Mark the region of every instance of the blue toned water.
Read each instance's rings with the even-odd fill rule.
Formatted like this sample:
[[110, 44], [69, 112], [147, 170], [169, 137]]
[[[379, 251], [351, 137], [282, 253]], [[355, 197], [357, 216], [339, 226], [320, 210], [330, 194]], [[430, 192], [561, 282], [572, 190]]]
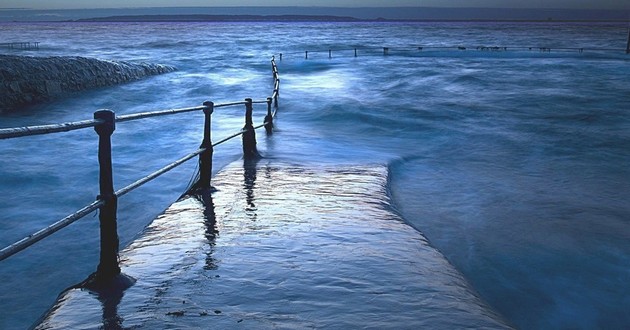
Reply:
[[[447, 258], [489, 306], [518, 328], [627, 328], [630, 324], [630, 204], [627, 197], [630, 190], [630, 57], [623, 54], [628, 27], [614, 24], [538, 24], [438, 23], [424, 24], [240, 23], [236, 24], [191, 23], [80, 24], [70, 23], [10, 24], [0, 24], [0, 39], [8, 41], [41, 41], [41, 49], [32, 55], [80, 55], [116, 60], [146, 61], [177, 66], [177, 72], [120, 86], [88, 92], [0, 117], [0, 126], [8, 127], [86, 119], [97, 109], [110, 108], [118, 114], [196, 105], [208, 100], [218, 102], [267, 97], [271, 88], [270, 55], [284, 53], [280, 68], [282, 84], [277, 136], [259, 140], [260, 151], [274, 150], [266, 157], [310, 168], [379, 164], [388, 167], [388, 189], [397, 212]], [[0, 210], [0, 245], [7, 245], [92, 201], [97, 193], [96, 138], [91, 130], [0, 142]], [[53, 302], [59, 291], [82, 280], [96, 268], [98, 227], [96, 218], [89, 217], [0, 264], [0, 328], [24, 328], [32, 324]], [[121, 187], [198, 147], [203, 115], [189, 114], [118, 125], [114, 138], [115, 186]], [[120, 243], [127, 246], [147, 224], [183, 192], [196, 168], [193, 162], [120, 199]], [[216, 110], [213, 119], [216, 138], [227, 135], [242, 125], [241, 108]], [[238, 140], [215, 150], [215, 172], [241, 157]], [[508, 52], [482, 52], [469, 48], [479, 46], [508, 46]], [[428, 48], [429, 46], [468, 46], [467, 50]], [[553, 50], [566, 47], [584, 47], [585, 52]], [[528, 47], [550, 47], [552, 52], [529, 51]], [[591, 48], [612, 48], [618, 52], [587, 50]], [[390, 47], [390, 56], [382, 56], [381, 47]], [[304, 60], [304, 50], [310, 50], [308, 60]]]

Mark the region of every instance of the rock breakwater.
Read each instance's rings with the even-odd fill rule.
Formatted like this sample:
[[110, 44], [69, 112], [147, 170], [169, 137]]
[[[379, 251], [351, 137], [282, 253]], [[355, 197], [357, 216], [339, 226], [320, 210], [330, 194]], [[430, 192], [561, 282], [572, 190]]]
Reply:
[[81, 57], [39, 57], [0, 55], [0, 113], [16, 110], [27, 105], [45, 101], [83, 90], [114, 85], [137, 80], [147, 76], [161, 74], [176, 71], [174, 67], [165, 65], [146, 63], [134, 63], [123, 61], [112, 61]]

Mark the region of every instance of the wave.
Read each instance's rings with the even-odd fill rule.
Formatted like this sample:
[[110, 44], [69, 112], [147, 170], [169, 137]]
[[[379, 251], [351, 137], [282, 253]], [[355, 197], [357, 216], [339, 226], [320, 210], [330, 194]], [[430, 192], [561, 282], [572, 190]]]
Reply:
[[[391, 175], [389, 183], [394, 206], [408, 223], [424, 233], [431, 245], [440, 251], [462, 273], [484, 300], [514, 323], [538, 327], [550, 325], [557, 327], [573, 323], [578, 315], [590, 325], [607, 323], [609, 328], [621, 328], [629, 321], [623, 312], [625, 297], [612, 291], [626, 285], [607, 278], [622, 278], [629, 272], [621, 266], [629, 263], [624, 242], [628, 237], [623, 218], [618, 212], [622, 202], [616, 197], [628, 184], [608, 182], [609, 171], [616, 171], [582, 163], [579, 159], [558, 155], [553, 162], [540, 161], [541, 155], [527, 155], [526, 160], [519, 162], [504, 157], [501, 162], [492, 159], [485, 159], [478, 153], [440, 158], [437, 154], [411, 154], [392, 161], [389, 166]], [[615, 232], [606, 235], [607, 244], [587, 234], [601, 226], [618, 228]], [[597, 302], [609, 299], [616, 302], [615, 307], [602, 305]], [[574, 292], [580, 292], [580, 298], [574, 298]], [[572, 303], [571, 299], [579, 299], [579, 303]], [[508, 296], [513, 303], [505, 303]]]

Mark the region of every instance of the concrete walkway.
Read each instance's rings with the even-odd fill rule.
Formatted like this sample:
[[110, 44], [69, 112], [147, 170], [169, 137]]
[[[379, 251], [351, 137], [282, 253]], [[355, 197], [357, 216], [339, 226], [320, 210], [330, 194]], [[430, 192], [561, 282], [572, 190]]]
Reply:
[[306, 328], [343, 329], [413, 329], [510, 328], [475, 295], [465, 280], [421, 234], [406, 224], [390, 207], [387, 191], [387, 169], [384, 165], [337, 168], [307, 168], [263, 162], [244, 166], [240, 161], [221, 171], [213, 181], [217, 191], [209, 198], [184, 197], [159, 216], [135, 242], [121, 252], [122, 271], [138, 281], [123, 293], [104, 296], [78, 289], [65, 292], [38, 329], [56, 329], [132, 328], [137, 329], [299, 329]]

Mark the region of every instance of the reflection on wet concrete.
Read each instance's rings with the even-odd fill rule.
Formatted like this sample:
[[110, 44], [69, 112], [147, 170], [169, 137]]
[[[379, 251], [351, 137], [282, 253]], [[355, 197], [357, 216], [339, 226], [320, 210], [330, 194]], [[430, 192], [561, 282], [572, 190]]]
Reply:
[[[60, 324], [65, 324], [65, 319], [72, 319], [74, 324], [80, 324], [85, 328], [118, 329], [123, 329], [123, 319], [118, 312], [118, 307], [124, 296], [125, 291], [135, 283], [135, 279], [123, 274], [116, 276], [109, 284], [103, 286], [87, 288], [86, 283], [88, 283], [92, 276], [85, 281], [70, 288], [66, 292], [62, 293], [57, 303], [43, 319], [36, 329], [44, 329], [59, 328]], [[99, 320], [92, 315], [100, 310], [101, 312], [101, 319]], [[66, 307], [73, 304], [81, 308], [74, 309], [78, 307]]]
[[123, 272], [137, 278], [136, 284], [106, 306], [83, 292], [74, 289], [63, 295], [44, 323], [49, 328], [71, 328], [75, 325], [92, 324], [102, 328], [105, 320], [114, 327], [150, 329], [159, 328], [232, 328], [257, 329], [334, 328], [507, 328], [504, 322], [477, 297], [460, 274], [416, 231], [403, 222], [390, 208], [387, 190], [387, 169], [383, 166], [362, 166], [330, 169], [324, 168], [304, 168], [261, 161], [230, 165], [212, 180], [216, 191], [183, 197], [153, 222], [137, 240], [121, 252]]
[[192, 195], [195, 198], [201, 202], [203, 206], [203, 220], [205, 227], [205, 237], [209, 248], [206, 259], [206, 263], [203, 269], [210, 270], [217, 269], [218, 265], [217, 261], [213, 258], [212, 253], [214, 249], [216, 237], [219, 233], [216, 227], [216, 222], [215, 207], [212, 198], [212, 191], [206, 190], [201, 190]]
[[125, 291], [120, 290], [116, 290], [108, 294], [104, 294], [98, 295], [98, 299], [101, 303], [102, 309], [102, 320], [104, 329], [122, 329], [123, 318], [119, 316], [118, 311], [118, 306], [122, 300]]
[[246, 211], [247, 216], [253, 221], [257, 220], [256, 219], [256, 205], [254, 204], [255, 198], [254, 194], [256, 185], [257, 164], [260, 158], [256, 158], [252, 159], [245, 159], [243, 162], [243, 175], [244, 179], [243, 188], [245, 189], [247, 206]]

